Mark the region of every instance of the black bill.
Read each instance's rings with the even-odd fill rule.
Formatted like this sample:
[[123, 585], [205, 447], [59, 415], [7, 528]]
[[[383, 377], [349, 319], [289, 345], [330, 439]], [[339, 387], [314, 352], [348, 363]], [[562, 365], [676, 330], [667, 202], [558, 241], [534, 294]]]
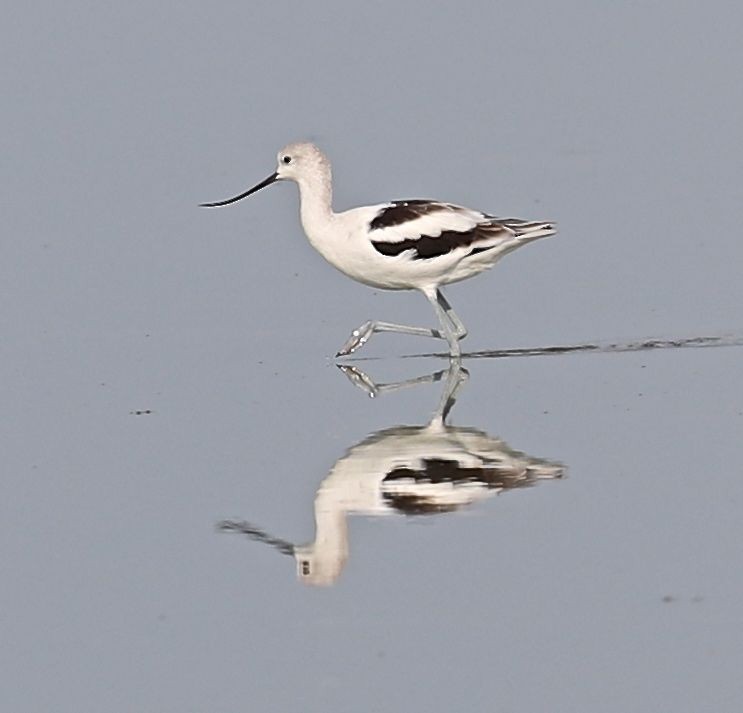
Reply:
[[273, 174], [261, 182], [245, 192], [232, 198], [218, 202], [206, 203], [200, 204], [200, 207], [218, 207], [227, 205], [238, 201], [252, 194], [276, 181], [278, 177], [278, 173], [273, 173]]

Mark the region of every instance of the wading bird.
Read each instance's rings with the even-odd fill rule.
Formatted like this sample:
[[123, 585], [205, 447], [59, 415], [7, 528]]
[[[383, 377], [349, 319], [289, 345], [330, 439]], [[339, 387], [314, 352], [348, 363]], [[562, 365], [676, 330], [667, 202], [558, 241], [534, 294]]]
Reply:
[[433, 307], [439, 322], [439, 329], [410, 326], [375, 320], [365, 322], [353, 331], [336, 356], [351, 354], [365, 344], [374, 332], [392, 332], [432, 337], [447, 340], [450, 357], [459, 358], [461, 354], [460, 341], [468, 332], [441, 291], [441, 286], [469, 278], [491, 267], [504, 255], [536, 239], [553, 235], [556, 231], [555, 223], [498, 217], [457, 205], [422, 199], [400, 200], [360, 207], [337, 213], [332, 210], [332, 183], [330, 161], [313, 143], [291, 143], [279, 151], [277, 170], [254, 187], [228, 200], [202, 204], [203, 207], [217, 207], [234, 203], [277, 181], [292, 180], [299, 185], [302, 226], [311, 245], [333, 266], [351, 278], [371, 287], [392, 290], [417, 290], [423, 293]]

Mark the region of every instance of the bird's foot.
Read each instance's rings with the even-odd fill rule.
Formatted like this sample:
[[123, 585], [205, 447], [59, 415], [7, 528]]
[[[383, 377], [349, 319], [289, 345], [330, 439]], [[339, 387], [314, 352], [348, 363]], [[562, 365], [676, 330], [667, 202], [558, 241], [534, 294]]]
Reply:
[[366, 343], [374, 331], [374, 322], [368, 321], [352, 332], [348, 339], [337, 353], [335, 357], [346, 356], [356, 351]]

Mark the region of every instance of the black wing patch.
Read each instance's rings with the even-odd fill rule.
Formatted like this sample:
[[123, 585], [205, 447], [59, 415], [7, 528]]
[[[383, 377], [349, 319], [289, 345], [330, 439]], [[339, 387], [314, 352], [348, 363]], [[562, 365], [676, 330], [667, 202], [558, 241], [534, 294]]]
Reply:
[[[445, 255], [457, 248], [470, 246], [475, 243], [512, 233], [505, 227], [497, 223], [487, 223], [478, 225], [466, 232], [450, 231], [444, 231], [436, 237], [424, 236], [413, 239], [406, 239], [396, 242], [372, 241], [373, 247], [380, 253], [386, 256], [396, 256], [408, 250], [414, 250], [413, 259], [428, 259]], [[499, 244], [489, 246], [476, 247], [468, 254], [473, 255], [498, 246]]]
[[440, 503], [430, 498], [410, 494], [392, 493], [385, 492], [383, 495], [383, 500], [389, 507], [402, 514], [412, 516], [439, 514], [449, 512], [453, 512], [463, 507], [460, 504]]
[[[454, 486], [477, 483], [489, 489], [510, 489], [534, 486], [537, 479], [528, 467], [518, 470], [493, 464], [485, 464], [481, 467], [463, 466], [455, 460], [432, 458], [423, 460], [422, 467], [417, 469], [402, 466], [393, 469], [386, 476], [383, 482], [390, 483], [400, 480], [410, 480], [429, 483], [450, 483]], [[442, 503], [429, 496], [421, 494], [383, 491], [383, 498], [386, 504], [405, 515], [426, 515], [454, 511], [461, 507], [461, 503]]]
[[457, 460], [431, 458], [424, 459], [420, 469], [414, 469], [402, 466], [393, 469], [384, 477], [383, 482], [387, 483], [398, 480], [413, 480], [434, 483], [450, 483], [454, 484], [479, 483], [489, 488], [510, 489], [522, 487], [528, 487], [534, 484], [536, 478], [528, 467], [516, 469], [495, 464], [485, 464], [481, 467], [462, 466]]
[[376, 217], [370, 222], [369, 226], [370, 230], [376, 230], [396, 226], [423, 216], [449, 209], [449, 207], [440, 203], [434, 201], [423, 199], [411, 199], [409, 200], [403, 200], [393, 201], [391, 205], [380, 210]]

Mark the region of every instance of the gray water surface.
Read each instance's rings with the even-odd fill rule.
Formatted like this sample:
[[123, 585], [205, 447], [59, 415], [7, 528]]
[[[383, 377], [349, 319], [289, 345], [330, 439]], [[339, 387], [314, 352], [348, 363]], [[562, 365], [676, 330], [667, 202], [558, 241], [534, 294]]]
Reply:
[[[727, 4], [474, 4], [374, 3], [86, 4], [18, 4], [0, 23], [3, 158], [0, 363], [3, 487], [0, 502], [0, 710], [18, 712], [427, 711], [738, 713], [743, 705], [742, 508], [743, 500], [743, 241], [741, 10]], [[274, 170], [275, 151], [296, 139], [314, 139], [334, 161], [336, 209], [397, 198], [435, 197], [499, 214], [557, 221], [560, 233], [507, 257], [491, 272], [447, 292], [468, 330], [465, 379], [442, 427], [427, 432], [448, 384], [438, 342], [378, 334], [342, 372], [331, 357], [353, 328], [370, 317], [427, 326], [435, 319], [422, 296], [372, 291], [333, 271], [308, 245], [298, 224], [295, 187], [278, 185], [219, 212], [199, 210], [197, 203], [242, 191]], [[419, 384], [370, 399], [362, 387], [420, 378]], [[301, 564], [330, 541], [318, 581]], [[330, 475], [350, 469], [363, 492], [350, 495]], [[331, 528], [317, 538], [316, 505]]]

